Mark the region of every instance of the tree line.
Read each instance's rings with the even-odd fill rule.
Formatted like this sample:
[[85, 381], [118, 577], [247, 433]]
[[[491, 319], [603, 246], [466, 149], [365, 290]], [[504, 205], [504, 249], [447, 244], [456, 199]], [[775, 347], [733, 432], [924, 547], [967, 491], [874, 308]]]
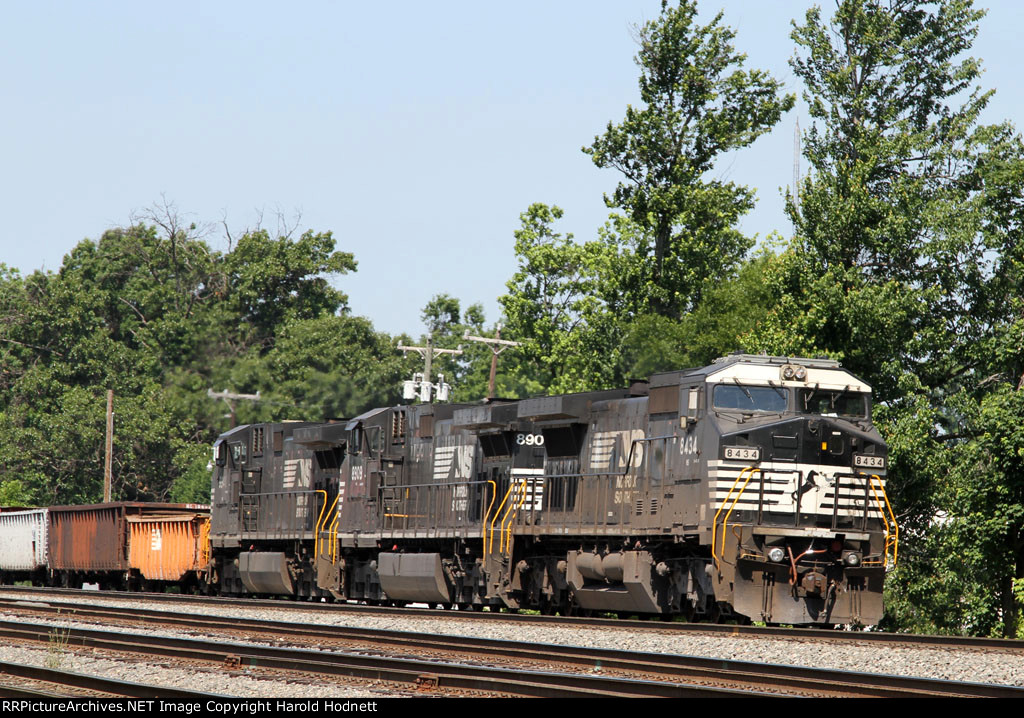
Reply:
[[[1024, 635], [1024, 305], [1021, 298], [1024, 143], [1011, 123], [983, 124], [980, 117], [993, 92], [980, 87], [981, 65], [970, 53], [983, 13], [968, 0], [839, 0], [827, 15], [815, 6], [792, 24], [793, 67], [813, 122], [801, 139], [809, 173], [786, 199], [793, 236], [774, 235], [758, 247], [737, 225], [755, 203], [752, 188], [711, 178], [722, 153], [742, 150], [775, 126], [796, 101], [768, 71], [749, 68], [722, 13], [701, 25], [695, 0], [665, 1], [659, 16], [636, 30], [640, 99], [582, 150], [620, 181], [606, 197], [609, 219], [580, 242], [567, 229], [558, 205], [537, 202], [524, 210], [513, 238], [516, 257], [496, 321], [488, 325], [481, 307], [441, 293], [424, 306], [422, 320], [436, 347], [463, 345], [464, 354], [435, 361], [454, 387], [454, 401], [486, 397], [491, 351], [461, 335], [501, 333], [523, 345], [501, 356], [496, 394], [514, 397], [611, 387], [653, 372], [703, 364], [732, 351], [836, 358], [875, 388], [874, 419], [890, 445], [889, 492], [901, 526], [900, 564], [888, 578], [886, 627], [933, 632]], [[337, 248], [331, 232], [276, 233], [254, 228], [216, 252], [166, 205], [131, 225], [79, 243], [56, 272], [0, 271], [0, 505], [77, 503], [100, 498], [106, 389], [118, 396], [113, 475], [118, 500], [207, 500], [209, 444], [229, 423], [347, 415], [399, 401], [400, 384], [420, 362], [395, 348], [414, 339], [377, 332], [327, 279], [357, 270], [356, 257]], [[206, 395], [209, 388], [260, 394], [260, 399], [227, 405]]]

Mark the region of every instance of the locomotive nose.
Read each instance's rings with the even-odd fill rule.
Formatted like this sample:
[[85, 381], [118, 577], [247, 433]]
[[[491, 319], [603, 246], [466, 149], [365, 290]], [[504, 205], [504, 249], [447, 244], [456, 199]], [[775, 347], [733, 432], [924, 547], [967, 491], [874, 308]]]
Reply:
[[804, 433], [805, 460], [813, 463], [833, 465], [848, 464], [850, 453], [858, 442], [856, 437], [848, 433], [843, 427], [821, 419], [811, 419], [806, 421]]

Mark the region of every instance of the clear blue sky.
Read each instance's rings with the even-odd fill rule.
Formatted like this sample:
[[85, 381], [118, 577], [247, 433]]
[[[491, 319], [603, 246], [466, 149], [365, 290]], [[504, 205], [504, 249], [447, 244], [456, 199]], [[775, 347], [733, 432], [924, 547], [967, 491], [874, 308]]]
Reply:
[[[599, 170], [579, 150], [637, 98], [632, 26], [658, 16], [659, 1], [579, 1], [500, 4], [472, 2], [362, 4], [333, 2], [19, 3], [6, 5], [0, 56], [0, 159], [0, 260], [27, 273], [37, 268], [58, 269], [65, 254], [80, 240], [129, 221], [132, 214], [166, 197], [192, 222], [226, 222], [235, 234], [254, 224], [262, 210], [265, 226], [276, 227], [276, 214], [301, 215], [301, 229], [332, 230], [343, 250], [354, 252], [359, 270], [335, 283], [349, 293], [353, 311], [387, 332], [421, 333], [420, 310], [433, 294], [448, 292], [464, 303], [483, 302], [489, 323], [498, 319], [497, 299], [514, 269], [513, 236], [519, 213], [536, 200], [564, 207], [562, 230], [590, 239], [608, 214], [601, 197], [619, 181], [614, 170]], [[778, 191], [793, 178], [793, 122], [809, 120], [799, 105], [771, 135], [721, 161], [717, 175], [758, 188], [759, 207], [743, 221], [743, 231], [763, 237], [772, 231], [789, 232]], [[807, 2], [732, 0], [701, 3], [705, 18], [724, 7], [726, 22], [738, 30], [737, 48], [749, 54], [748, 66], [768, 68], [794, 93], [801, 90], [786, 61], [793, 53], [789, 20], [803, 17]], [[992, 122], [1024, 116], [1024, 97], [1018, 71], [1024, 2], [992, 1], [973, 53], [985, 62], [984, 86], [998, 90], [985, 119]], [[216, 248], [227, 248], [221, 230], [208, 237]]]

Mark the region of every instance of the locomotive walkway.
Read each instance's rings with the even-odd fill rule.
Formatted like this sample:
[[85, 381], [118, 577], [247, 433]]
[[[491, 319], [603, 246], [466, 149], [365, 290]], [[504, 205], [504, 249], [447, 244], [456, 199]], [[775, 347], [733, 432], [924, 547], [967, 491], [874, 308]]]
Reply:
[[[185, 627], [195, 631], [251, 636], [318, 645], [322, 650], [260, 646], [216, 640], [183, 639], [72, 628], [67, 630], [69, 645], [170, 656], [186, 660], [365, 678], [417, 686], [421, 690], [454, 690], [500, 695], [560, 697], [585, 695], [673, 697], [772, 694], [780, 695], [882, 697], [943, 696], [1024, 697], [1024, 688], [966, 683], [716, 659], [449, 636], [340, 627], [320, 627], [273, 621], [260, 621], [149, 610], [137, 610], [79, 603], [73, 608], [75, 621], [91, 620], [114, 623], [141, 622], [151, 629], [156, 625]], [[32, 626], [19, 621], [0, 623], [0, 637], [41, 642], [49, 639], [50, 624]], [[3, 599], [0, 611], [68, 616], [66, 605], [56, 606]], [[385, 645], [392, 652], [426, 652], [430, 658], [377, 656]], [[512, 667], [480, 665], [485, 662], [516, 664]]]

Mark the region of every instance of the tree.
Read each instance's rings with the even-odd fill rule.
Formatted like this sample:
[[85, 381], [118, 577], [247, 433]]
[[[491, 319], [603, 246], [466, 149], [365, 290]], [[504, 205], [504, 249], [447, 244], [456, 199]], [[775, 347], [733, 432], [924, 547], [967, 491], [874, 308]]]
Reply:
[[742, 264], [734, 277], [730, 277], [704, 292], [699, 304], [678, 321], [654, 314], [642, 315], [626, 324], [621, 346], [621, 364], [619, 375], [624, 378], [648, 376], [656, 372], [709, 365], [716, 358], [747, 349], [743, 339], [768, 312], [770, 295], [763, 281], [764, 275], [778, 258], [766, 248]]
[[787, 208], [797, 230], [793, 242], [766, 274], [772, 310], [745, 340], [755, 348], [783, 354], [830, 354], [874, 386], [877, 401], [875, 418], [890, 447], [887, 485], [903, 530], [902, 561], [887, 588], [891, 625], [947, 632], [1014, 632], [1018, 609], [1014, 596], [1015, 579], [1024, 576], [1024, 555], [1021, 551], [1020, 468], [1001, 454], [1016, 455], [1018, 436], [995, 428], [999, 422], [1017, 423], [1019, 380], [1022, 355], [1017, 290], [1020, 262], [1024, 146], [1010, 125], [980, 126], [977, 120], [990, 95], [976, 87], [981, 65], [968, 55], [981, 15], [968, 0], [914, 1], [843, 0], [828, 24], [815, 7], [792, 33], [801, 53], [791, 63], [807, 87], [805, 94], [815, 124], [804, 136], [804, 153], [813, 170]]
[[635, 61], [641, 70], [639, 86], [643, 108], [627, 107], [625, 119], [619, 125], [609, 124], [605, 133], [584, 149], [598, 167], [614, 167], [626, 177], [606, 203], [625, 212], [640, 230], [632, 234], [635, 259], [639, 264], [642, 299], [632, 310], [677, 318], [698, 302], [707, 283], [727, 275], [754, 243], [734, 228], [738, 218], [754, 206], [753, 190], [733, 183], [704, 179], [722, 153], [747, 146], [774, 126], [796, 100], [792, 95], [780, 96], [781, 84], [762, 70], [744, 70], [745, 55], [736, 52], [731, 44], [736, 33], [721, 24], [721, 12], [706, 26], [696, 25], [696, 1], [684, 0], [674, 9], [663, 0], [661, 16], [638, 29], [639, 51]]
[[271, 237], [267, 230], [261, 229], [246, 234], [239, 239], [235, 247], [223, 260], [232, 309], [252, 326], [255, 340], [268, 347], [272, 343], [273, 329], [287, 319], [305, 319], [347, 310], [347, 295], [331, 287], [324, 275], [343, 274], [357, 269], [353, 254], [334, 250], [335, 244], [332, 234], [307, 231], [296, 241], [287, 236]]
[[264, 384], [267, 401], [248, 407], [242, 417], [292, 418], [299, 417], [316, 420], [332, 417], [353, 417], [373, 407], [393, 404], [399, 401], [402, 381], [407, 375], [408, 362], [403, 359], [396, 346], [398, 342], [382, 333], [376, 332], [367, 318], [325, 314], [313, 319], [293, 320], [279, 327], [275, 346], [266, 356], [267, 375]]
[[[155, 223], [110, 229], [97, 241], [83, 240], [66, 257], [58, 273], [38, 271], [26, 278], [0, 268], [0, 360], [4, 369], [0, 383], [0, 474], [19, 478], [0, 484], [0, 495], [16, 501], [53, 504], [95, 501], [101, 498], [106, 389], [115, 394], [113, 487], [116, 500], [208, 499], [208, 446], [228, 426], [221, 407], [205, 396], [211, 386], [245, 392], [264, 391], [267, 403], [238, 411], [241, 419], [322, 418], [325, 413], [348, 412], [397, 394], [397, 363], [390, 338], [377, 335], [367, 321], [347, 317], [345, 295], [328, 284], [325, 274], [354, 270], [352, 254], [335, 251], [331, 234], [307, 232], [297, 240], [259, 230], [245, 234], [226, 255], [214, 251], [166, 205], [151, 216]], [[287, 365], [288, 358], [305, 362], [303, 368]]]
[[[705, 178], [721, 153], [744, 147], [771, 128], [795, 100], [780, 94], [780, 84], [762, 70], [744, 70], [745, 56], [733, 50], [734, 31], [722, 25], [721, 13], [707, 26], [696, 25], [696, 3], [683, 1], [675, 8], [663, 2], [661, 16], [638, 29], [641, 108], [627, 107], [625, 120], [612, 124], [584, 150], [599, 167], [614, 167], [626, 176], [606, 203], [617, 210], [591, 241], [579, 243], [553, 229], [563, 212], [556, 207], [536, 203], [521, 215], [522, 226], [515, 234], [519, 266], [500, 300], [510, 334], [523, 342], [516, 371], [526, 393], [577, 391], [620, 385], [635, 374], [666, 368], [689, 355], [676, 340], [693, 347], [701, 330], [691, 321], [679, 326], [710, 290], [715, 297], [704, 309], [726, 300], [716, 286], [736, 280], [741, 261], [753, 242], [734, 228], [740, 216], [753, 206], [754, 192], [747, 187]], [[739, 338], [722, 336], [709, 344], [736, 347]]]
[[[799, 352], [827, 351], [841, 357], [849, 368], [866, 376], [886, 399], [896, 391], [899, 371], [912, 370], [930, 387], [956, 372], [957, 355], [945, 351], [950, 333], [975, 333], [984, 330], [980, 323], [969, 326], [976, 294], [969, 289], [986, 281], [986, 238], [977, 225], [978, 162], [996, 139], [989, 130], [976, 127], [978, 115], [991, 94], [970, 88], [980, 75], [980, 63], [964, 55], [974, 39], [981, 14], [966, 0], [943, 2], [844, 0], [827, 26], [817, 8], [808, 11], [805, 25], [794, 28], [793, 38], [807, 56], [796, 55], [791, 64], [808, 89], [804, 92], [814, 124], [804, 135], [803, 152], [813, 171], [801, 184], [799, 204], [791, 199], [787, 208], [797, 232], [790, 256], [770, 280], [780, 298], [787, 297], [762, 335], [762, 343], [788, 354], [787, 341]], [[796, 322], [802, 332], [786, 332]]]
[[614, 375], [617, 322], [599, 296], [600, 276], [609, 256], [609, 249], [604, 243], [592, 242], [581, 245], [574, 242], [572, 234], [562, 235], [552, 225], [564, 215], [560, 208], [537, 203], [520, 215], [521, 227], [515, 233], [515, 252], [519, 263], [517, 271], [507, 283], [508, 293], [499, 298], [509, 335], [523, 344], [517, 350], [516, 382], [525, 395], [564, 391], [578, 391], [607, 385]]

